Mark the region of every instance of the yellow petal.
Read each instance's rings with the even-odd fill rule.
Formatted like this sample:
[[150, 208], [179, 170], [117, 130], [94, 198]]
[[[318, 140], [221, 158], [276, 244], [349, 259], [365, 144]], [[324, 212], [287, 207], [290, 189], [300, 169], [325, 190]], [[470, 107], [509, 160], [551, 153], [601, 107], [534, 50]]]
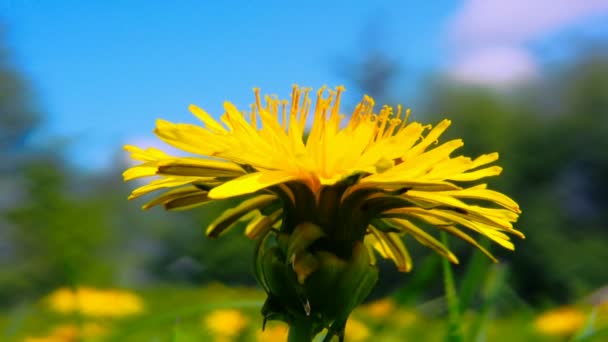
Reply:
[[123, 172], [123, 177], [124, 181], [127, 181], [143, 177], [147, 177], [156, 175], [157, 169], [156, 162], [148, 162], [128, 169]]
[[278, 210], [267, 216], [260, 215], [248, 224], [245, 229], [245, 233], [250, 239], [255, 239], [262, 235], [266, 232], [271, 229], [274, 224], [281, 219], [283, 212], [282, 208]]
[[212, 156], [216, 154], [220, 151], [226, 150], [228, 146], [225, 138], [217, 134], [215, 134], [201, 127], [188, 124], [176, 124], [160, 119], [156, 121], [156, 127], [153, 132], [162, 140], [168, 144], [184, 151], [196, 154], [203, 155]]
[[216, 121], [205, 111], [201, 108], [195, 105], [191, 104], [188, 109], [210, 129], [218, 133], [227, 133], [226, 129], [220, 124]]
[[210, 238], [215, 238], [231, 227], [242, 217], [248, 214], [252, 211], [264, 208], [271, 204], [279, 198], [273, 195], [260, 195], [246, 200], [235, 207], [225, 211], [208, 226], [206, 233]]
[[[372, 246], [380, 255], [382, 258], [386, 259], [390, 259], [390, 257], [386, 247], [378, 240], [374, 234], [374, 233], [370, 233], [372, 234], [367, 234], [364, 239], [364, 241], [368, 246]], [[370, 231], [371, 232], [371, 228]]]
[[496, 203], [517, 213], [521, 213], [519, 206], [516, 202], [509, 197], [499, 192], [486, 189], [484, 183], [484, 186], [478, 186], [460, 190], [454, 191], [450, 191], [442, 192], [452, 196], [462, 198], [468, 198], [489, 201]]
[[228, 198], [251, 193], [278, 184], [298, 179], [297, 175], [290, 172], [282, 171], [263, 171], [259, 172], [248, 174], [227, 182], [215, 188], [210, 191], [210, 197], [216, 199]]
[[234, 177], [242, 175], [245, 173], [241, 167], [233, 163], [208, 159], [196, 158], [178, 158], [163, 160], [158, 162], [158, 174], [181, 176], [215, 177]]
[[489, 252], [489, 251], [482, 246], [474, 239], [472, 237], [453, 226], [445, 225], [437, 225], [436, 227], [441, 230], [445, 231], [458, 238], [465, 241], [470, 244], [476, 247], [495, 263], [499, 261]]
[[191, 209], [210, 202], [213, 200], [208, 197], [208, 193], [203, 192], [201, 193], [197, 193], [187, 196], [185, 196], [165, 201], [163, 204], [166, 210], [184, 210]]
[[[469, 219], [458, 216], [455, 212], [451, 212], [437, 209], [435, 210], [426, 210], [418, 208], [401, 208], [384, 213], [386, 214], [390, 212], [397, 213], [403, 213], [407, 215], [412, 215], [420, 218], [424, 220], [429, 216], [433, 216], [456, 223], [471, 229], [489, 238], [500, 245], [508, 249], [513, 250], [514, 246], [512, 242], [509, 241], [509, 237], [497, 231], [499, 229], [480, 222], [475, 222]], [[515, 234], [516, 230], [507, 230]]]
[[438, 147], [432, 149], [415, 157], [412, 157], [390, 170], [390, 173], [399, 173], [401, 177], [407, 177], [411, 178], [418, 177], [427, 173], [437, 165], [440, 161], [448, 159], [450, 154], [455, 150], [464, 145], [461, 139], [456, 139], [445, 143]]
[[183, 197], [185, 197], [196, 194], [206, 194], [206, 192], [194, 186], [190, 185], [188, 186], [182, 187], [171, 190], [164, 193], [158, 197], [143, 205], [142, 209], [146, 210], [156, 205], [163, 204], [170, 201]]
[[404, 272], [409, 272], [412, 268], [412, 259], [398, 233], [385, 233], [371, 226], [369, 228], [371, 232], [375, 237], [377, 241], [376, 248], [380, 248], [382, 252], [380, 254], [385, 258], [393, 260], [399, 271]]
[[384, 174], [374, 174], [361, 179], [359, 183], [352, 187], [353, 191], [362, 188], [404, 188], [431, 191], [452, 190], [459, 189], [459, 187], [451, 183], [444, 181], [421, 180], [411, 179], [399, 179], [398, 176], [394, 177], [385, 177]]
[[409, 150], [403, 155], [402, 160], [405, 161], [422, 153], [427, 147], [436, 142], [439, 137], [451, 124], [451, 120], [444, 119], [439, 123], [426, 135], [422, 141]]
[[387, 219], [387, 221], [402, 228], [404, 232], [405, 231], [409, 233], [418, 241], [422, 244], [434, 250], [440, 254], [444, 256], [451, 262], [455, 264], [459, 263], [458, 259], [445, 245], [429, 234], [409, 221], [402, 219], [398, 219]]
[[502, 171], [502, 168], [498, 166], [494, 166], [486, 168], [475, 171], [464, 173], [450, 177], [449, 180], [458, 181], [472, 181], [487, 177], [499, 175]]
[[206, 180], [199, 177], [168, 177], [166, 178], [158, 179], [153, 181], [148, 184], [135, 189], [131, 194], [128, 199], [131, 200], [137, 198], [154, 191], [164, 188], [176, 187], [191, 183], [197, 181], [202, 180]]
[[471, 168], [476, 168], [480, 166], [488, 164], [495, 161], [499, 159], [499, 154], [496, 152], [493, 153], [481, 155], [474, 160], [472, 165]]
[[125, 145], [124, 148], [126, 151], [131, 152], [130, 156], [132, 159], [139, 160], [146, 162], [153, 161], [164, 158], [169, 157], [166, 153], [158, 149], [154, 148], [148, 148], [144, 150], [136, 146], [130, 145]]

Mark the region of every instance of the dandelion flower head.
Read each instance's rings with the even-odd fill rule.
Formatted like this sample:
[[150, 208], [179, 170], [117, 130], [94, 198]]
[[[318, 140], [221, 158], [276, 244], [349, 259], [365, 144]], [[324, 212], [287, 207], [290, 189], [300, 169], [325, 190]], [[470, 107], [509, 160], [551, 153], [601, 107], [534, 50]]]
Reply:
[[154, 133], [167, 144], [192, 154], [186, 157], [172, 156], [156, 148], [124, 147], [139, 164], [126, 170], [123, 175], [126, 181], [146, 177], [155, 177], [152, 181], [134, 190], [129, 198], [134, 199], [158, 190], [168, 190], [144, 205], [145, 210], [159, 204], [170, 210], [190, 209], [215, 200], [242, 197], [240, 205], [226, 212], [207, 228], [208, 237], [216, 237], [240, 221], [247, 221], [246, 234], [253, 239], [278, 231], [289, 233], [302, 222], [311, 222], [321, 227], [324, 240], [337, 244], [341, 241], [362, 241], [381, 256], [393, 260], [400, 271], [410, 271], [412, 260], [401, 238], [405, 233], [457, 264], [458, 258], [428, 230], [428, 226], [446, 232], [478, 248], [494, 260], [469, 232], [483, 236], [508, 249], [515, 249], [508, 234], [524, 237], [513, 225], [521, 211], [517, 203], [504, 194], [489, 189], [485, 183], [470, 185], [482, 178], [499, 175], [503, 168], [491, 164], [499, 158], [497, 153], [484, 154], [475, 158], [452, 154], [464, 144], [460, 138], [439, 143], [439, 139], [451, 122], [445, 119], [434, 126], [407, 121], [410, 112], [385, 106], [374, 112], [374, 100], [366, 95], [346, 120], [340, 109], [343, 87], [332, 90], [319, 89], [315, 97], [310, 97], [310, 89], [294, 86], [289, 100], [281, 100], [275, 96], [262, 96], [255, 88], [255, 102], [248, 111], [239, 110], [230, 102], [223, 103], [225, 111], [218, 121], [198, 106], [190, 105], [189, 110], [200, 120], [202, 125], [157, 121]]

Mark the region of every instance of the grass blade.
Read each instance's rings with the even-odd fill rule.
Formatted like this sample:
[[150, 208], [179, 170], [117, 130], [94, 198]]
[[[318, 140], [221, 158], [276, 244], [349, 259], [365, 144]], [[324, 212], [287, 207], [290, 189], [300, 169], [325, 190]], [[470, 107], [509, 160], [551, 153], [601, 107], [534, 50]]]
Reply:
[[[442, 258], [442, 262], [444, 281], [445, 292], [448, 308], [448, 330], [447, 341], [452, 342], [460, 342], [464, 341], [462, 334], [462, 329], [460, 307], [456, 290], [454, 278], [450, 263], [446, 258]], [[449, 249], [446, 232], [441, 232], [441, 239], [443, 244]]]

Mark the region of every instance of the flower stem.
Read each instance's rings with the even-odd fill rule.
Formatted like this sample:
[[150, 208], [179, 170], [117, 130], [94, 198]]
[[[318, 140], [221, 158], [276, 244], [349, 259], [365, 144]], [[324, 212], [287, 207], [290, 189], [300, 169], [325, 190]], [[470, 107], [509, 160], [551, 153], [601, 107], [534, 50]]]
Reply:
[[312, 321], [308, 319], [297, 319], [289, 323], [289, 329], [288, 338], [288, 342], [311, 342], [315, 335], [313, 331]]

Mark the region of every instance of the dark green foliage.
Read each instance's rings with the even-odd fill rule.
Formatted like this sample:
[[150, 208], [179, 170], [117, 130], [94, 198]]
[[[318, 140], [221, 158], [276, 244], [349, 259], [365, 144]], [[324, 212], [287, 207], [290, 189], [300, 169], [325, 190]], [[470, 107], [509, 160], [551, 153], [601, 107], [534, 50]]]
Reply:
[[[523, 212], [516, 226], [528, 236], [525, 241], [516, 241], [516, 253], [499, 253], [501, 260], [512, 262], [513, 280], [517, 292], [535, 304], [547, 300], [571, 300], [605, 284], [608, 272], [602, 261], [608, 259], [608, 249], [601, 247], [608, 238], [608, 232], [604, 224], [608, 218], [608, 183], [605, 176], [608, 169], [608, 53], [597, 52], [582, 57], [575, 63], [520, 93], [515, 92], [510, 94], [447, 84], [430, 88], [428, 112], [452, 118], [453, 124], [446, 135], [453, 137], [463, 137], [465, 142], [463, 152], [470, 155], [498, 151], [501, 156], [499, 164], [504, 167], [504, 174], [489, 183], [518, 201]], [[500, 247], [492, 247], [495, 252]]]

